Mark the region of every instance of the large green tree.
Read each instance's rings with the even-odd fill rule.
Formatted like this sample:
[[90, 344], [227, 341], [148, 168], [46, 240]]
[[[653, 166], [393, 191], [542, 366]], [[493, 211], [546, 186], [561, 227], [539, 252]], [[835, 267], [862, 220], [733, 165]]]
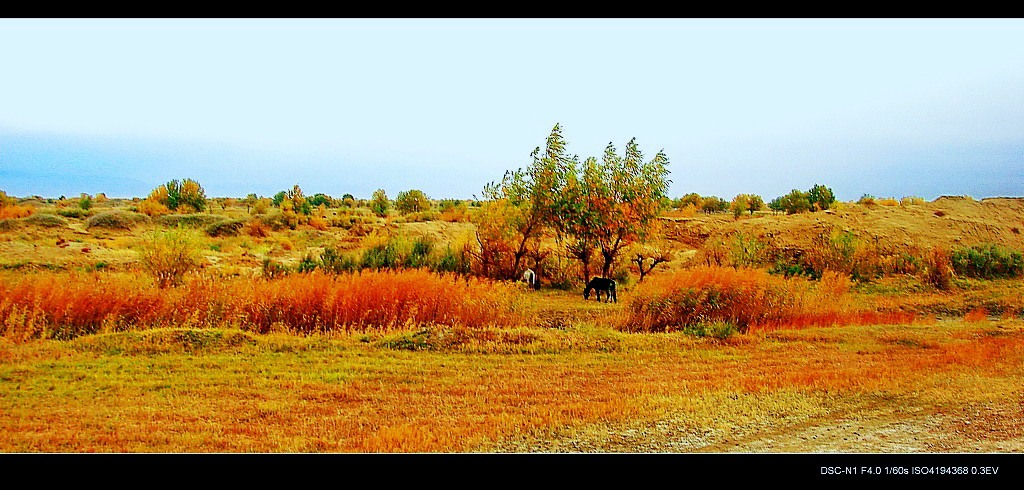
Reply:
[[[538, 242], [546, 231], [553, 231], [557, 242], [566, 248], [568, 255], [580, 261], [585, 281], [592, 258], [600, 258], [601, 273], [608, 277], [623, 248], [647, 238], [658, 215], [668, 187], [668, 159], [662, 150], [646, 163], [635, 139], [630, 139], [621, 155], [610, 142], [601, 159], [590, 157], [581, 164], [577, 156], [569, 155], [560, 125], [555, 125], [542, 152], [539, 147], [531, 154], [532, 162], [527, 168], [506, 173], [500, 184], [488, 184], [483, 195], [495, 205], [512, 206], [505, 214], [515, 216], [509, 224], [515, 231], [511, 249], [513, 273], [518, 273], [524, 257], [539, 246]], [[480, 213], [485, 217], [493, 213]], [[487, 245], [481, 241], [481, 249]]]
[[402, 191], [397, 194], [395, 201], [395, 207], [403, 214], [408, 213], [426, 211], [430, 209], [431, 203], [429, 197], [422, 191], [417, 189], [413, 189], [408, 191]]

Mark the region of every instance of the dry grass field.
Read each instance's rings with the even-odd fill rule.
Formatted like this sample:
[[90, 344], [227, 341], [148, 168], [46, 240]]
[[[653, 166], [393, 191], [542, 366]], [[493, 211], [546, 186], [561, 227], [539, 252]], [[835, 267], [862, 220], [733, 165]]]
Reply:
[[[428, 240], [433, 254], [460, 249], [473, 240], [473, 224], [460, 220], [377, 218], [364, 209], [328, 210], [325, 221], [274, 230], [253, 226], [243, 204], [215, 206], [201, 218], [98, 221], [106, 213], [131, 213], [132, 201], [108, 200], [79, 217], [57, 202], [26, 202], [35, 211], [0, 221], [0, 452], [239, 453], [1024, 453], [1024, 279], [954, 276], [946, 288], [931, 283], [924, 264], [930, 249], [989, 244], [1024, 250], [1024, 200], [944, 198], [905, 206], [844, 204], [826, 212], [743, 216], [665, 214], [661, 230], [672, 257], [641, 282], [623, 281], [616, 304], [583, 300], [581, 288], [529, 290], [520, 284], [410, 268], [352, 273], [298, 272], [305, 260], [335, 249], [347, 254], [384, 249], [382, 244]], [[858, 281], [828, 271], [819, 278], [774, 273], [767, 255], [735, 255], [736, 243], [752, 240], [768, 249], [813, 255], [827, 237], [845, 237], [851, 272], [883, 271]], [[188, 230], [199, 270], [162, 289], [141, 258], [170, 229]]]

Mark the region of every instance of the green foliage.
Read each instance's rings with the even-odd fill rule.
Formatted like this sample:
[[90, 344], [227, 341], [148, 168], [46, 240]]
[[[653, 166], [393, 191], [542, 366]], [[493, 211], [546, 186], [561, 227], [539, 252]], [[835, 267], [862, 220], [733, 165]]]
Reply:
[[438, 272], [450, 272], [462, 274], [467, 274], [471, 271], [470, 258], [465, 249], [453, 250], [449, 244], [444, 251], [440, 255], [433, 269]]
[[202, 212], [206, 210], [207, 202], [205, 192], [200, 184], [196, 181], [192, 179], [185, 179], [180, 181], [175, 179], [153, 190], [148, 198], [157, 202], [165, 206], [174, 212], [180, 208], [193, 212]]
[[813, 239], [812, 246], [804, 255], [804, 262], [807, 268], [813, 271], [812, 276], [817, 280], [826, 269], [841, 273], [859, 281], [869, 280], [875, 277], [881, 272], [878, 262], [879, 254], [877, 247], [858, 239], [852, 231], [841, 231], [830, 229], [819, 234]]
[[101, 228], [131, 230], [135, 225], [149, 221], [148, 217], [142, 214], [116, 210], [101, 213], [91, 217], [87, 222], [87, 228]]
[[370, 203], [370, 208], [376, 216], [385, 217], [390, 207], [390, 202], [384, 190], [382, 189], [376, 189], [373, 193]]
[[755, 237], [739, 233], [736, 236], [731, 248], [731, 258], [734, 266], [745, 267], [760, 267], [767, 262], [767, 245], [763, 242]]
[[761, 196], [754, 194], [740, 194], [735, 196], [729, 207], [735, 217], [737, 218], [745, 212], [749, 212], [752, 216], [754, 212], [761, 210], [765, 206]]
[[204, 228], [226, 221], [223, 217], [215, 215], [194, 213], [192, 214], [179, 214], [162, 216], [152, 219], [157, 224], [170, 227], [177, 227], [182, 226], [196, 228]]
[[143, 267], [156, 278], [158, 287], [165, 288], [180, 285], [186, 274], [200, 268], [202, 259], [198, 252], [197, 241], [192, 232], [182, 227], [152, 232], [145, 236], [138, 249]]
[[78, 219], [87, 218], [94, 213], [90, 210], [84, 210], [80, 208], [70, 208], [66, 209], [59, 209], [56, 211], [58, 215], [69, 218], [76, 218]]
[[84, 211], [88, 211], [93, 205], [93, 201], [91, 197], [87, 194], [83, 193], [78, 203], [80, 209]]
[[284, 264], [269, 258], [263, 258], [261, 271], [262, 275], [265, 279], [272, 280], [287, 275], [291, 270]]
[[709, 196], [702, 198], [700, 209], [707, 214], [712, 214], [725, 211], [729, 208], [730, 202], [722, 198], [715, 196]]
[[357, 262], [348, 255], [342, 253], [334, 247], [326, 246], [319, 259], [318, 266], [325, 271], [334, 273], [351, 272], [357, 270], [358, 266]]
[[786, 213], [788, 215], [810, 211], [812, 207], [810, 200], [809, 193], [801, 191], [797, 189], [793, 189], [787, 194], [781, 197], [775, 206]]
[[312, 196], [306, 199], [307, 202], [313, 209], [322, 205], [326, 207], [332, 207], [334, 203], [334, 199], [325, 194], [321, 193], [317, 193]]
[[360, 267], [377, 270], [395, 268], [401, 264], [401, 259], [396, 241], [391, 240], [384, 244], [374, 246], [365, 251], [360, 262]]
[[988, 243], [969, 247], [962, 247], [954, 250], [950, 257], [953, 270], [958, 274], [973, 278], [991, 279], [1017, 277], [1024, 275], [1024, 257], [1021, 252], [1007, 249], [995, 244]]
[[701, 322], [685, 326], [681, 331], [685, 334], [703, 338], [712, 338], [718, 340], [725, 340], [739, 332], [739, 330], [732, 322], [718, 320]]
[[272, 196], [272, 204], [276, 207], [280, 207], [282, 202], [288, 197], [286, 191], [280, 191]]
[[395, 200], [395, 206], [398, 211], [404, 214], [420, 212], [429, 210], [431, 204], [429, 198], [421, 190], [413, 189], [412, 190], [399, 192]]
[[816, 184], [807, 192], [807, 198], [812, 210], [828, 210], [836, 200], [833, 191], [829, 188], [820, 184]]
[[506, 173], [500, 185], [489, 185], [483, 194], [490, 199], [506, 199], [515, 209], [519, 219], [514, 222], [517, 237], [514, 241], [512, 273], [519, 274], [522, 259], [547, 228], [569, 244], [571, 254], [583, 264], [584, 274], [588, 274], [589, 261], [593, 251], [601, 254], [603, 275], [609, 275], [621, 251], [630, 244], [647, 238], [658, 217], [668, 186], [668, 157], [660, 151], [646, 163], [634, 137], [628, 141], [622, 154], [609, 142], [602, 158], [588, 158], [581, 164], [576, 156], [569, 156], [560, 126], [556, 125], [547, 139], [544, 152], [538, 148], [531, 154], [532, 164], [525, 169]]

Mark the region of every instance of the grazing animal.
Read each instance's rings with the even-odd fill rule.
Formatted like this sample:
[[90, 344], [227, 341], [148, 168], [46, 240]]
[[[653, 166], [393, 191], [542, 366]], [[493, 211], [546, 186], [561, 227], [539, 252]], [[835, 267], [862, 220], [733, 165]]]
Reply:
[[538, 289], [537, 274], [531, 269], [527, 269], [523, 275], [523, 281], [527, 284], [529, 288], [534, 289]]
[[608, 278], [594, 277], [589, 281], [583, 294], [585, 300], [589, 298], [591, 290], [595, 290], [597, 301], [601, 301], [601, 292], [605, 293], [605, 302], [617, 302], [616, 291], [616, 285], [614, 280]]

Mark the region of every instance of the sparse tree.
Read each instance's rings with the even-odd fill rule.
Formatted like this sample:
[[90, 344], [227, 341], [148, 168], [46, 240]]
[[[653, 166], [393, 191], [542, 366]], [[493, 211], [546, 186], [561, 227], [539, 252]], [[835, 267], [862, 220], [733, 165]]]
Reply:
[[246, 205], [246, 212], [249, 213], [251, 209], [256, 203], [259, 199], [255, 193], [249, 193], [244, 200], [244, 202]]
[[376, 189], [373, 194], [370, 203], [371, 210], [378, 216], [383, 217], [387, 215], [388, 210], [390, 207], [390, 202], [384, 190], [382, 189]]
[[631, 247], [630, 254], [630, 262], [636, 266], [639, 276], [638, 282], [642, 282], [646, 276], [658, 265], [672, 260], [672, 254], [666, 243], [661, 242], [657, 242], [650, 244], [638, 244]]

